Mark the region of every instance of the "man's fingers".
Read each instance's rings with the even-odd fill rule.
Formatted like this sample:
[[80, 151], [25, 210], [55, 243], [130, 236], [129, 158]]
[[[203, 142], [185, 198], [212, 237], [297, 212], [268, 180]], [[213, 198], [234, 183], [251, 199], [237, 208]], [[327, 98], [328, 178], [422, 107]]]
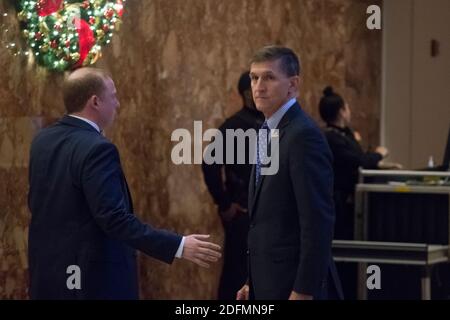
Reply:
[[202, 253], [199, 253], [195, 256], [197, 257], [205, 260], [217, 262], [220, 257], [220, 256], [211, 255]]
[[193, 234], [192, 237], [194, 237], [194, 238], [199, 240], [202, 239], [206, 239], [210, 237], [210, 235], [202, 234]]
[[249, 298], [249, 289], [248, 285], [246, 285], [240, 289], [237, 293], [236, 296], [236, 300], [248, 300]]
[[211, 256], [216, 258], [220, 258], [222, 256], [220, 252], [213, 250], [205, 248], [200, 248], [200, 252], [206, 255]]
[[221, 249], [222, 248], [218, 245], [210, 242], [200, 241], [199, 244], [200, 247], [204, 248], [208, 248], [216, 251], [220, 251]]
[[216, 262], [218, 259], [218, 257], [213, 256], [201, 253], [198, 253], [196, 256], [196, 258], [201, 260], [203, 261], [207, 261]]
[[219, 259], [218, 258], [205, 255], [205, 254], [200, 253], [196, 255], [196, 258], [199, 260], [206, 262], [208, 261], [215, 262]]
[[249, 288], [246, 284], [246, 286], [244, 286], [243, 291], [244, 300], [248, 300], [249, 298]]
[[248, 300], [246, 292], [242, 290], [241, 290], [239, 291], [238, 292], [236, 298], [236, 300]]
[[192, 235], [198, 242], [199, 246], [202, 247], [212, 249], [218, 251], [216, 250], [221, 250], [221, 247], [218, 245], [211, 242], [205, 241], [200, 240], [203, 239], [207, 239], [211, 236], [210, 235], [198, 234], [194, 234], [196, 235]]
[[194, 259], [193, 262], [200, 266], [205, 268], [209, 268], [209, 264], [205, 262], [200, 259]]

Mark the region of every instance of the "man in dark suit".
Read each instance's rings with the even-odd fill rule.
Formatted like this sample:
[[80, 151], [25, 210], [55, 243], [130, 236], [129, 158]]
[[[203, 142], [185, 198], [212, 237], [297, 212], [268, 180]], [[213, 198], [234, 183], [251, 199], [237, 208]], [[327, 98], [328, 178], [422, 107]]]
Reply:
[[[235, 300], [236, 293], [248, 277], [247, 270], [247, 238], [249, 223], [249, 218], [247, 209], [248, 197], [248, 188], [251, 171], [251, 163], [239, 164], [237, 160], [238, 152], [244, 152], [247, 160], [249, 155], [250, 142], [246, 140], [243, 150], [238, 150], [238, 139], [234, 136], [234, 163], [217, 163], [209, 164], [203, 162], [202, 167], [205, 181], [209, 191], [218, 207], [219, 214], [225, 231], [225, 237], [223, 267], [218, 292], [218, 300]], [[218, 129], [224, 138], [227, 130], [256, 130], [261, 127], [264, 120], [263, 114], [256, 110], [252, 97], [249, 72], [245, 71], [241, 76], [238, 84], [238, 90], [244, 105], [240, 110], [229, 118]], [[227, 149], [224, 144], [222, 155], [223, 159], [227, 159]]]
[[301, 109], [296, 99], [299, 85], [300, 63], [295, 53], [288, 48], [273, 46], [261, 48], [253, 57], [250, 72], [253, 96], [257, 109], [263, 113], [266, 119], [261, 129], [269, 130], [278, 129], [269, 134], [273, 146], [273, 139], [278, 139], [278, 154], [271, 154], [271, 158], [278, 157], [278, 171], [271, 175], [264, 175], [264, 145], [268, 143], [259, 135], [256, 154], [256, 163], [253, 167], [249, 188], [250, 228], [248, 238], [249, 277], [248, 282], [237, 294], [237, 299], [286, 299], [299, 300], [328, 298], [328, 283], [334, 294], [331, 298], [337, 298], [340, 287], [331, 253], [331, 248], [335, 215], [332, 196], [333, 186], [332, 156], [323, 134], [312, 119]]
[[134, 214], [132, 200], [121, 165], [117, 147], [101, 134], [101, 130], [113, 122], [119, 104], [114, 83], [108, 74], [96, 69], [82, 68], [74, 72], [65, 80], [63, 96], [67, 114], [55, 124], [41, 131], [34, 139], [31, 146], [29, 174], [29, 207], [32, 215], [29, 236], [30, 298], [35, 299], [138, 299], [138, 281], [135, 248], [163, 262], [171, 263], [175, 257], [184, 258], [205, 267], [220, 257], [219, 246], [206, 241], [207, 235], [190, 235], [184, 237], [168, 231], [156, 229], [138, 220]]

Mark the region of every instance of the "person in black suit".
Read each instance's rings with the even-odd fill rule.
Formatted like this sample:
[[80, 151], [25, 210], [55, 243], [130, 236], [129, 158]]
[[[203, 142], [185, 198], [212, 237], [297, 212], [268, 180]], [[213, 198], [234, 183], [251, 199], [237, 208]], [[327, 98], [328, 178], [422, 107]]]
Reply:
[[[237, 160], [238, 152], [244, 152], [248, 160], [250, 144], [246, 139], [245, 150], [237, 150], [236, 137], [233, 163], [222, 164], [218, 163], [208, 164], [204, 161], [202, 166], [205, 182], [209, 191], [218, 207], [219, 214], [225, 231], [225, 237], [223, 267], [218, 292], [218, 300], [234, 300], [239, 289], [248, 277], [246, 265], [247, 261], [247, 239], [249, 220], [247, 209], [248, 197], [248, 187], [251, 170], [251, 166], [248, 162], [240, 165]], [[240, 110], [225, 121], [218, 129], [224, 138], [228, 129], [236, 130], [241, 129], [245, 131], [251, 129], [257, 130], [262, 124], [264, 120], [263, 114], [256, 110], [252, 97], [249, 70], [241, 75], [238, 85], [238, 90], [244, 105]], [[222, 153], [223, 159], [227, 159], [225, 146]]]
[[138, 299], [138, 281], [135, 248], [163, 262], [171, 263], [175, 257], [184, 258], [205, 267], [220, 257], [219, 246], [206, 241], [207, 235], [189, 235], [184, 237], [175, 233], [154, 228], [138, 220], [134, 213], [131, 195], [122, 169], [118, 150], [115, 145], [101, 134], [102, 130], [113, 122], [119, 104], [114, 83], [110, 76], [101, 70], [90, 68], [83, 68], [75, 71], [65, 80], [63, 96], [67, 114], [55, 124], [39, 132], [32, 142], [30, 154], [29, 179], [29, 206], [31, 213], [31, 221], [29, 229], [29, 251], [30, 299]]
[[335, 214], [332, 196], [333, 186], [332, 156], [324, 136], [313, 120], [302, 110], [296, 99], [299, 87], [300, 64], [297, 56], [291, 49], [277, 46], [269, 46], [259, 50], [252, 58], [250, 72], [253, 96], [257, 109], [263, 112], [266, 120], [261, 131], [279, 129], [270, 133], [271, 146], [278, 139], [278, 154], [271, 154], [272, 161], [278, 156], [278, 171], [271, 175], [263, 175], [264, 146], [267, 142], [260, 135], [256, 149], [256, 163], [253, 167], [249, 188], [249, 198], [250, 228], [248, 237], [249, 277], [248, 282], [237, 293], [237, 299], [288, 299], [297, 300], [338, 298], [342, 297], [340, 287], [331, 252]]

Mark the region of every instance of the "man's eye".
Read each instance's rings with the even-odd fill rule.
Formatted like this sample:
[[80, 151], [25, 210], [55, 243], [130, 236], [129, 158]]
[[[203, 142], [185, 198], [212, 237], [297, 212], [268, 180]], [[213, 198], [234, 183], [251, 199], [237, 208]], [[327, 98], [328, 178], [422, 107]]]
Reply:
[[258, 77], [254, 76], [250, 76], [251, 81], [257, 81], [258, 79]]
[[275, 78], [271, 75], [266, 75], [262, 77], [263, 81], [271, 81]]

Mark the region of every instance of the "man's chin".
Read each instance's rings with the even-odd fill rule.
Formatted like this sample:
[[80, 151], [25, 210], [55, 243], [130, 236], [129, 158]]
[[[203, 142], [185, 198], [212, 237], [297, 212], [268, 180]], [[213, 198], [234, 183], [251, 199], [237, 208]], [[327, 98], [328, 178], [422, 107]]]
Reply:
[[267, 106], [260, 104], [256, 104], [255, 106], [258, 111], [263, 112], [265, 111], [263, 110], [267, 110]]

